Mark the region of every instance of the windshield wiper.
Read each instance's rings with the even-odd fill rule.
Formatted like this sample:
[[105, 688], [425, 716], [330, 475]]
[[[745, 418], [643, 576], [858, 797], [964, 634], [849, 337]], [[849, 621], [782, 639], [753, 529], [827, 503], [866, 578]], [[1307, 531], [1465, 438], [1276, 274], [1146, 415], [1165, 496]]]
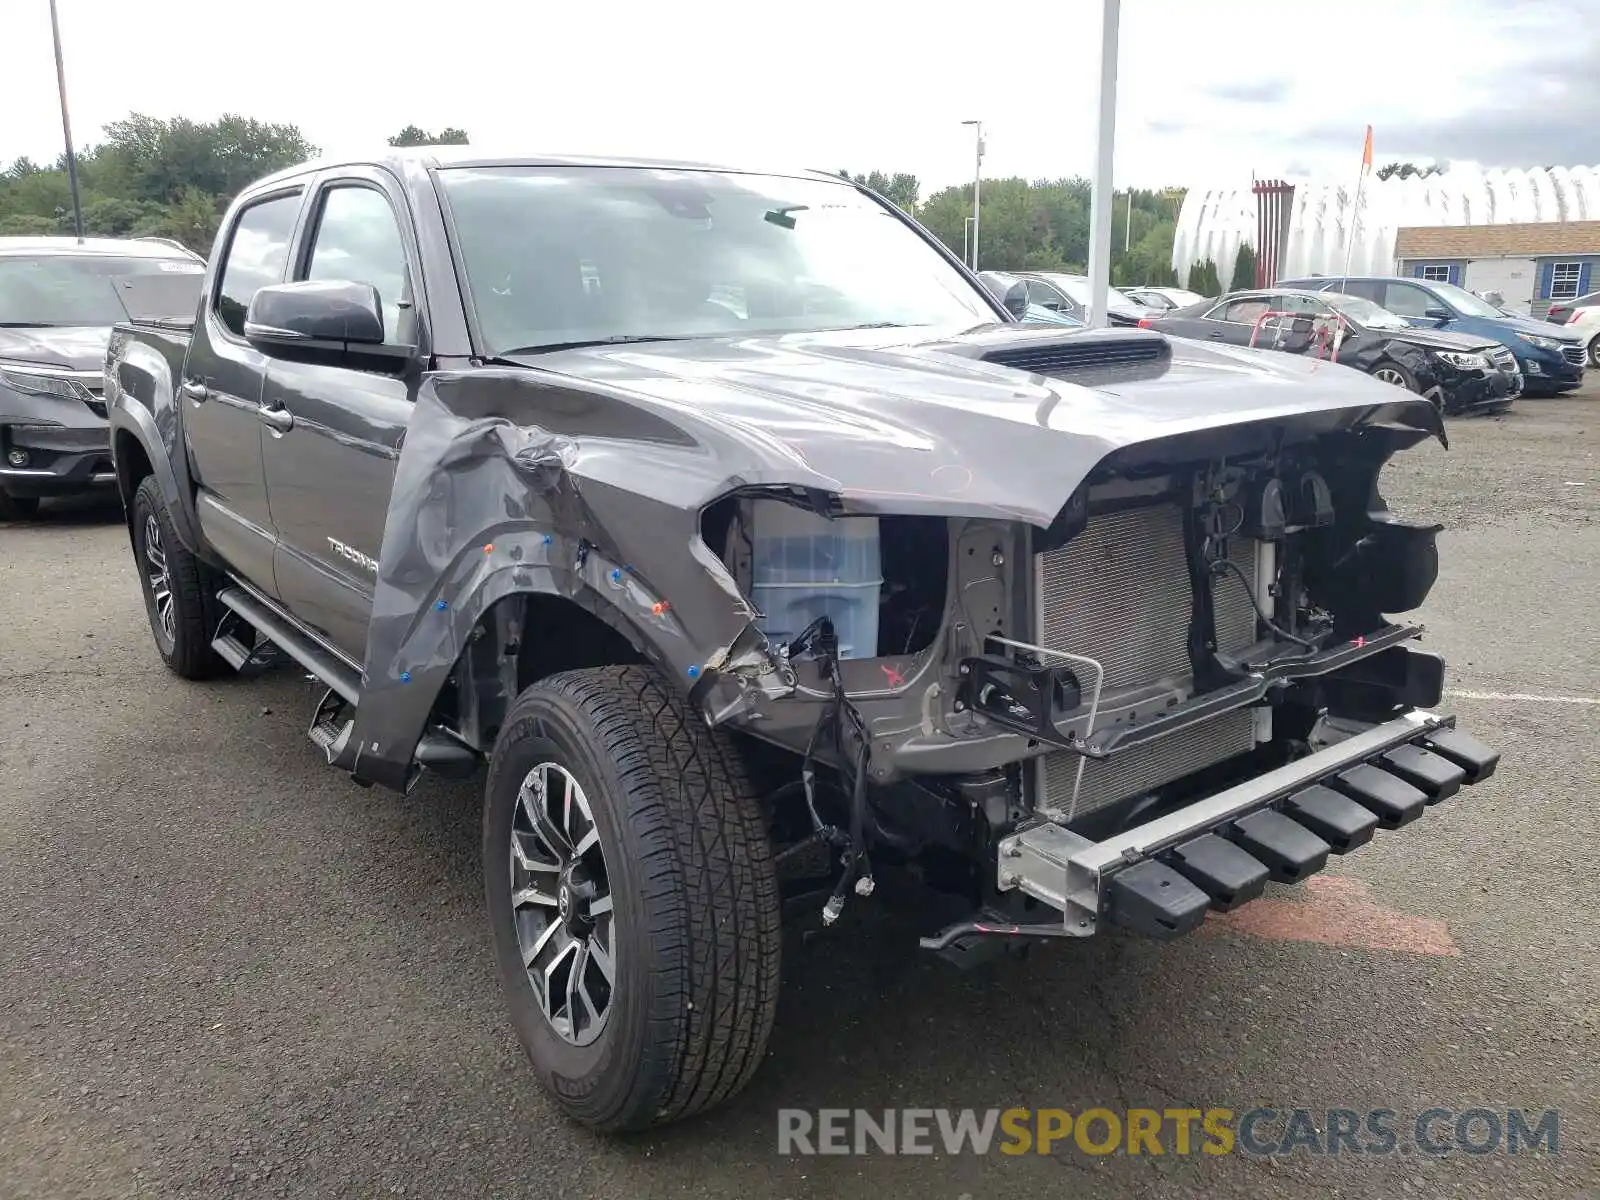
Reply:
[[0, 321], [0, 328], [50, 328], [61, 327], [58, 323], [31, 321]]
[[599, 346], [687, 340], [692, 339], [681, 335], [642, 335], [624, 334], [598, 338], [538, 344], [509, 349], [498, 352], [490, 358], [501, 359], [517, 355], [528, 355]]

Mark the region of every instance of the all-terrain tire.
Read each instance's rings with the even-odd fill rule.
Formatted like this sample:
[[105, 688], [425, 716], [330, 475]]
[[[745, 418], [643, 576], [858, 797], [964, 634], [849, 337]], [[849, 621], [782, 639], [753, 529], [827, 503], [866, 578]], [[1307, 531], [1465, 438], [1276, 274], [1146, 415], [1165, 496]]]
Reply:
[[40, 506], [40, 500], [36, 497], [14, 497], [0, 488], [0, 521], [8, 522], [30, 520], [37, 516]]
[[[156, 479], [147, 475], [135, 491], [131, 511], [135, 559], [147, 613], [158, 651], [166, 666], [182, 678], [196, 680], [214, 677], [227, 669], [227, 664], [211, 649], [212, 597], [213, 584], [208, 570], [178, 539], [171, 515]], [[171, 604], [170, 630], [163, 622], [157, 602], [157, 561], [165, 564], [167, 593]]]
[[[508, 715], [491, 754], [483, 820], [486, 897], [497, 961], [513, 1025], [545, 1089], [572, 1118], [599, 1131], [638, 1129], [684, 1118], [724, 1102], [747, 1084], [760, 1064], [772, 1028], [779, 990], [780, 940], [779, 895], [763, 815], [745, 767], [727, 735], [709, 730], [658, 672], [644, 665], [572, 670], [548, 677], [523, 692]], [[530, 776], [557, 767], [571, 775], [588, 800], [609, 880], [612, 914], [609, 933], [615, 977], [608, 1013], [591, 1044], [575, 1045], [545, 1014], [526, 968], [512, 896], [514, 818], [526, 809], [519, 793]]]

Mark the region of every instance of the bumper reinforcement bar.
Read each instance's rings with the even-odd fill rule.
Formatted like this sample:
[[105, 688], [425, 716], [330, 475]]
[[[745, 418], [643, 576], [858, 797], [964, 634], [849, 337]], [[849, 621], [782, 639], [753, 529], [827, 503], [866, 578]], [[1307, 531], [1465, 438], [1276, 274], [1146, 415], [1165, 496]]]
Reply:
[[1377, 828], [1394, 829], [1419, 817], [1428, 807], [1493, 774], [1500, 754], [1454, 728], [1455, 718], [1415, 710], [1096, 844], [1053, 822], [1036, 825], [1001, 840], [998, 850], [998, 888], [1016, 889], [1062, 912], [1066, 936], [1092, 936], [1104, 920], [1158, 937], [1175, 937], [1198, 927], [1208, 910], [1226, 911], [1258, 896], [1269, 880], [1293, 883], [1323, 868], [1331, 854], [1346, 854], [1371, 840]]

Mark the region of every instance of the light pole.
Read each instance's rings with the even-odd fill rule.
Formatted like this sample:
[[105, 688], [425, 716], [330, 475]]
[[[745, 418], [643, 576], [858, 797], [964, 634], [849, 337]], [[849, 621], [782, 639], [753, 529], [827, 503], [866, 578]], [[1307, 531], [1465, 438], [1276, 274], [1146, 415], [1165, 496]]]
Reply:
[[1102, 27], [1095, 169], [1091, 197], [1091, 230], [1088, 267], [1090, 295], [1089, 325], [1099, 327], [1107, 325], [1106, 302], [1109, 285], [1112, 230], [1112, 177], [1120, 0], [1102, 0]]
[[980, 202], [981, 166], [984, 149], [981, 120], [966, 120], [961, 123], [965, 126], [973, 126], [975, 130], [975, 165], [970, 268], [975, 271], [978, 269], [978, 241], [980, 222]]
[[49, 0], [56, 68], [65, 146], [65, 152], [73, 210], [76, 237], [81, 242], [84, 236], [84, 231], [75, 160], [69, 120], [62, 50], [56, 6], [56, 0]]

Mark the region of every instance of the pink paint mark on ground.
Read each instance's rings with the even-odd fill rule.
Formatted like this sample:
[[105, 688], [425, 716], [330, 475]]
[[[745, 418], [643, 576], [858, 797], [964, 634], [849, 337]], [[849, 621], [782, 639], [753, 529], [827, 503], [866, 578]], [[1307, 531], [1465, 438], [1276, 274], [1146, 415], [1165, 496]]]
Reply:
[[1264, 897], [1230, 913], [1210, 913], [1201, 931], [1215, 933], [1238, 933], [1267, 940], [1296, 941], [1433, 956], [1459, 957], [1461, 953], [1443, 920], [1406, 914], [1385, 907], [1372, 900], [1366, 883], [1350, 877], [1316, 875], [1305, 882], [1300, 895], [1292, 899]]

